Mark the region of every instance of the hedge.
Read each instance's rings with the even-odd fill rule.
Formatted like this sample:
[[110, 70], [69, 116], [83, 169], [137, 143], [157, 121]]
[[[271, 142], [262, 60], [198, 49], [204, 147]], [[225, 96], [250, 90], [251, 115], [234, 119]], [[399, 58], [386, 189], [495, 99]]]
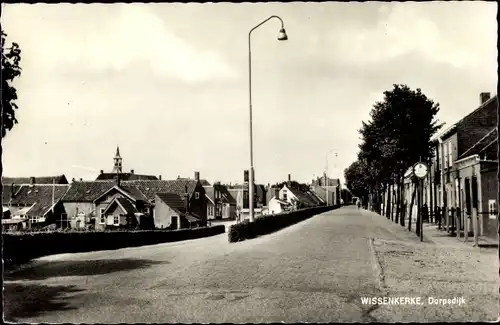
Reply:
[[225, 232], [225, 225], [217, 225], [217, 226], [167, 231], [168, 230], [150, 230], [116, 231], [56, 232], [38, 232], [19, 234], [2, 234], [3, 240], [3, 258], [6, 263], [20, 263], [28, 261], [34, 258], [55, 254], [87, 252], [94, 251], [119, 249], [129, 247], [133, 247], [201, 238], [220, 234]]
[[228, 232], [228, 239], [230, 243], [254, 238], [261, 235], [268, 234], [289, 226], [310, 218], [315, 215], [339, 208], [338, 204], [336, 206], [325, 206], [299, 210], [272, 215], [268, 215], [257, 217], [254, 222], [250, 222], [247, 220], [237, 224], [231, 225]]

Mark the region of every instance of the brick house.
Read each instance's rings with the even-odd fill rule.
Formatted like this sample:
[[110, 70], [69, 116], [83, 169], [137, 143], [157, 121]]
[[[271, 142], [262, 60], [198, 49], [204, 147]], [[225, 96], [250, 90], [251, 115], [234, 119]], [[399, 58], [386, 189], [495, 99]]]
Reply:
[[459, 218], [459, 226], [463, 231], [465, 222], [468, 221], [468, 229], [473, 229], [474, 225], [469, 217], [472, 209], [476, 209], [479, 220], [478, 235], [486, 235], [496, 233], [496, 219], [490, 216], [490, 206], [496, 207], [497, 201], [498, 185], [493, 185], [496, 181], [497, 152], [498, 134], [497, 126], [498, 112], [498, 96], [490, 97], [490, 93], [481, 93], [479, 107], [437, 136], [432, 140], [435, 150], [435, 156], [431, 164], [430, 175], [426, 181], [423, 202], [432, 208], [437, 207], [444, 207], [447, 215], [450, 208], [460, 208], [462, 212]]

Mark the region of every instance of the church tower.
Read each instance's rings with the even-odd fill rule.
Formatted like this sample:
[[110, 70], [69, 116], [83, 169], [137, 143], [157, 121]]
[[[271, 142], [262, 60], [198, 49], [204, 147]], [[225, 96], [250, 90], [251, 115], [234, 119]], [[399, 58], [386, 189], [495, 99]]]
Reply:
[[114, 167], [112, 172], [114, 173], [121, 174], [122, 172], [122, 159], [120, 155], [119, 149], [118, 145], [117, 147], [116, 154], [114, 158]]

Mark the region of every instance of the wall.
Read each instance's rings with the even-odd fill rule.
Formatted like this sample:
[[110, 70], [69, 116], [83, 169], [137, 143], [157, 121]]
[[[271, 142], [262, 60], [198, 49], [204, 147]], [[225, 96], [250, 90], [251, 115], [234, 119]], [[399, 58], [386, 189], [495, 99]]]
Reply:
[[275, 214], [283, 212], [282, 205], [278, 202], [277, 202], [276, 198], [274, 198], [270, 200], [268, 204], [268, 213], [271, 214]]
[[489, 213], [489, 200], [495, 200], [496, 204], [496, 210], [498, 210], [498, 205], [497, 198], [499, 189], [497, 177], [497, 173], [498, 167], [494, 168], [490, 168], [481, 172], [481, 184], [482, 200], [481, 204], [483, 213], [482, 215], [483, 225], [483, 235], [493, 238], [497, 239], [497, 219], [496, 214], [490, 218]]
[[[206, 225], [207, 215], [207, 203], [206, 194], [205, 190], [199, 181], [189, 201], [189, 211], [194, 213], [198, 215], [202, 218], [201, 222], [203, 226]], [[196, 196], [196, 192], [200, 193], [198, 198], [196, 198]]]
[[86, 216], [87, 216], [93, 213], [96, 218], [97, 216], [95, 212], [95, 208], [94, 203], [90, 202], [63, 202], [65, 213], [67, 213], [68, 219], [70, 222], [70, 227], [75, 230], [76, 226], [77, 220], [82, 218], [77, 218], [78, 213], [82, 212], [83, 211], [85, 215]]
[[166, 228], [170, 227], [171, 223], [171, 216], [176, 215], [174, 216], [179, 216], [179, 221], [178, 225], [180, 226], [180, 221], [181, 223], [180, 217], [177, 212], [173, 210], [160, 199], [157, 197], [155, 197], [154, 218], [154, 224], [155, 228], [159, 229]]

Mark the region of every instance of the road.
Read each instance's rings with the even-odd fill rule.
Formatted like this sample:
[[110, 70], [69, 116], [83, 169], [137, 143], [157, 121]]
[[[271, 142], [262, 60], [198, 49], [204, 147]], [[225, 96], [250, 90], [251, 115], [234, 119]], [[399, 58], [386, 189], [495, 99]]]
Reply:
[[[227, 234], [189, 241], [107, 251], [49, 256], [37, 260], [25, 267], [4, 275], [5, 298], [4, 312], [6, 321], [38, 323], [169, 323], [174, 322], [191, 323], [310, 322], [426, 321], [483, 320], [487, 317], [496, 319], [499, 299], [490, 292], [498, 292], [498, 283], [483, 272], [479, 278], [473, 272], [468, 282], [477, 286], [463, 288], [463, 280], [454, 287], [453, 280], [440, 287], [435, 285], [432, 278], [397, 278], [410, 265], [408, 254], [393, 254], [398, 251], [426, 253], [412, 269], [419, 270], [428, 267], [431, 273], [442, 260], [435, 260], [436, 246], [431, 243], [420, 244], [417, 237], [380, 216], [351, 207], [345, 207], [315, 217], [272, 234], [243, 242], [228, 244]], [[468, 300], [467, 306], [373, 306], [361, 304], [361, 296], [372, 297], [386, 295], [411, 296], [430, 293], [418, 290], [427, 287], [448, 295], [461, 289]], [[484, 264], [491, 260], [478, 260], [482, 255], [471, 250], [465, 258]], [[460, 260], [459, 267], [472, 268]], [[465, 273], [455, 267], [452, 272]], [[447, 257], [452, 248], [447, 248]]]

